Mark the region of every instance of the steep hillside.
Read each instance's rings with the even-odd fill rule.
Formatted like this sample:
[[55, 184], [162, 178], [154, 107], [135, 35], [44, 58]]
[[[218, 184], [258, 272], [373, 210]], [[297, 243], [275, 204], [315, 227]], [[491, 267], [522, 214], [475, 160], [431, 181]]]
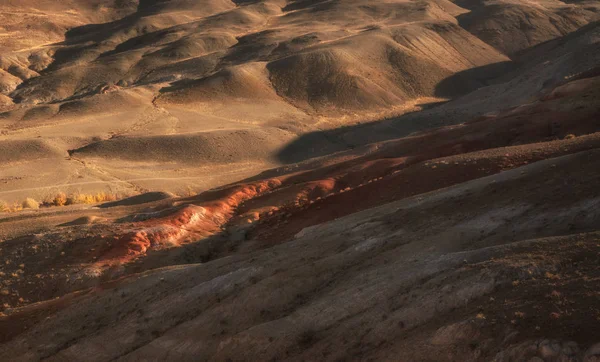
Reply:
[[[517, 361], [537, 357], [548, 362], [567, 357], [577, 361], [597, 354], [595, 331], [599, 331], [598, 312], [597, 277], [598, 215], [600, 82], [597, 70], [580, 74], [541, 94], [531, 104], [455, 126], [441, 128], [272, 170], [245, 181], [184, 199], [154, 194], [99, 208], [72, 207], [19, 214], [4, 219], [1, 274], [7, 278], [1, 296], [5, 308], [0, 321], [2, 360], [136, 360], [143, 359], [198, 360], [277, 359], [306, 360], [371, 359], [495, 361]], [[106, 144], [78, 151], [104, 153], [125, 147], [138, 147], [134, 144]]]
[[[58, 192], [106, 192], [125, 194], [151, 190], [165, 190], [181, 194], [188, 189], [201, 190], [231, 182], [282, 163], [274, 157], [295, 136], [407, 114], [456, 98], [487, 85], [531, 56], [516, 59], [515, 53], [541, 42], [564, 35], [597, 18], [596, 2], [565, 3], [552, 1], [514, 2], [448, 1], [444, 0], [369, 2], [364, 0], [316, 2], [263, 0], [237, 3], [226, 0], [199, 3], [187, 1], [98, 1], [34, 2], [5, 1], [0, 8], [3, 23], [0, 44], [0, 142], [32, 142], [40, 137], [63, 152], [46, 154], [51, 163], [20, 157], [18, 167], [39, 171], [37, 175], [5, 169], [0, 175], [6, 183], [1, 199], [11, 202], [30, 197], [45, 199]], [[220, 138], [234, 154], [244, 153], [235, 135], [237, 131], [272, 134], [268, 147], [248, 155], [235, 173], [223, 168], [172, 160], [173, 168], [157, 165], [139, 155], [171, 152], [170, 145], [183, 137], [194, 137], [200, 140]], [[130, 156], [128, 146], [108, 157], [80, 158], [72, 150], [97, 148], [96, 142], [110, 142], [114, 138], [130, 139], [139, 154]], [[505, 102], [480, 92], [472, 97], [489, 99], [491, 104], [457, 107], [450, 118], [444, 113], [428, 117], [427, 125], [454, 122], [473, 116], [463, 110], [506, 107]], [[518, 71], [514, 81], [506, 83], [511, 104], [518, 105], [540, 89]], [[198, 154], [198, 159], [210, 159], [209, 145], [201, 141], [190, 144], [186, 153]], [[523, 17], [536, 20], [523, 28]], [[211, 180], [193, 175], [210, 172]], [[136, 161], [123, 167], [119, 160]]]
[[[1, 9], [7, 20], [2, 37], [5, 51], [0, 56], [0, 141], [29, 141], [40, 136], [61, 148], [65, 157], [70, 151], [117, 137], [132, 138], [132, 143], [147, 144], [139, 136], [162, 136], [165, 141], [151, 144], [160, 153], [170, 153], [169, 145], [184, 135], [196, 134], [197, 139], [222, 138], [224, 143], [237, 144], [224, 130], [276, 134], [270, 144], [283, 147], [292, 136], [419, 109], [419, 104], [455, 97], [480, 87], [486, 76], [466, 76], [450, 87], [437, 87], [452, 75], [490, 64], [507, 61], [507, 57], [457, 25], [456, 17], [468, 11], [448, 1], [404, 1], [370, 4], [364, 1], [306, 2], [281, 2], [269, 0], [239, 3], [219, 0], [201, 4], [188, 1], [107, 1], [88, 2], [6, 2]], [[44, 199], [56, 192], [111, 192], [130, 193], [142, 190], [167, 190], [179, 193], [188, 188], [199, 190], [235, 180], [274, 166], [272, 148], [265, 148], [248, 164], [239, 166], [249, 171], [230, 173], [212, 167], [213, 181], [190, 178], [200, 169], [189, 170], [187, 182], [169, 181], [173, 169], [188, 169], [190, 165], [172, 168], [154, 167], [150, 179], [147, 164], [130, 165], [124, 175], [122, 166], [111, 159], [97, 159], [82, 169], [82, 160], [48, 155], [53, 161], [53, 169], [23, 156], [19, 163], [42, 170], [35, 178], [2, 171], [2, 176], [7, 182], [4, 199], [11, 202], [29, 196]], [[59, 179], [78, 179], [78, 186], [65, 188]], [[188, 152], [203, 153], [208, 147], [200, 141]], [[132, 159], [126, 148], [115, 159]], [[36, 185], [44, 188], [27, 194]], [[134, 155], [141, 162], [153, 162]]]
[[0, 361], [279, 361], [344, 361], [348, 360], [588, 362], [600, 360], [600, 267], [600, 25], [597, 1], [299, 0], [174, 0], [4, 1], [0, 2], [0, 118]]
[[600, 20], [600, 4], [595, 1], [571, 1], [543, 0], [520, 1], [504, 0], [481, 1], [477, 0], [456, 0], [455, 3], [471, 11], [463, 14], [458, 17], [460, 25], [487, 43], [508, 55], [512, 55], [531, 47], [567, 34], [576, 30], [587, 23]]

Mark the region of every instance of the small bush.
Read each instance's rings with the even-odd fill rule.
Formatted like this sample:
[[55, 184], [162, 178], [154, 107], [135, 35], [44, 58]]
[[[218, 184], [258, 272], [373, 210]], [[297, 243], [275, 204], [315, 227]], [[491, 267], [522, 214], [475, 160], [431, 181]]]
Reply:
[[22, 206], [22, 208], [25, 209], [39, 209], [39, 203], [35, 200], [31, 198], [27, 198], [23, 201]]
[[67, 204], [68, 199], [66, 194], [61, 192], [62, 193], [57, 194], [52, 201], [52, 205], [57, 206], [63, 206]]
[[20, 211], [24, 209], [38, 209], [41, 207], [49, 207], [70, 205], [77, 204], [93, 204], [105, 202], [114, 201], [118, 199], [117, 195], [112, 193], [100, 192], [96, 194], [81, 194], [81, 193], [69, 195], [63, 192], [61, 192], [53, 196], [46, 197], [41, 204], [32, 198], [27, 198], [21, 203], [10, 204], [0, 200], [0, 212], [8, 213]]
[[66, 200], [66, 205], [79, 204], [92, 204], [104, 202], [117, 200], [117, 196], [115, 194], [111, 194], [103, 192], [100, 192], [94, 195], [92, 194], [76, 194], [69, 196]]
[[96, 202], [101, 202], [114, 201], [117, 199], [116, 195], [112, 194], [108, 194], [104, 192], [99, 192], [101, 193], [96, 194], [95, 199]]
[[9, 213], [21, 211], [23, 209], [23, 205], [20, 203], [16, 203], [16, 202], [11, 205], [5, 202], [1, 201], [0, 202], [0, 212]]
[[80, 204], [86, 204], [93, 203], [92, 199], [90, 195], [80, 194], [74, 194], [70, 196], [69, 196], [67, 200], [67, 205]]

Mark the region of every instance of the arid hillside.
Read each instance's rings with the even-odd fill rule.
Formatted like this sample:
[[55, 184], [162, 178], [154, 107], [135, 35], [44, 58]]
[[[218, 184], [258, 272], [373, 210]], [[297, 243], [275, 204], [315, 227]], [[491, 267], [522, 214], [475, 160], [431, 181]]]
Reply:
[[[0, 5], [0, 16], [5, 20], [0, 31], [0, 149], [13, 150], [2, 163], [0, 200], [11, 203], [31, 197], [41, 202], [60, 193], [108, 193], [122, 196], [147, 191], [167, 191], [182, 195], [222, 185], [289, 162], [277, 156], [295, 139], [306, 134], [390, 118], [432, 107], [470, 92], [507, 79], [501, 78], [535, 57], [524, 55], [531, 47], [565, 35], [599, 18], [597, 1], [565, 3], [553, 0], [522, 2], [424, 0], [378, 1], [357, 0], [333, 1], [215, 1], [159, 0], [31, 1], [4, 1]], [[509, 84], [510, 105], [517, 105], [537, 95], [544, 81], [556, 82], [554, 69], [549, 69], [534, 83], [528, 77]], [[556, 62], [566, 62], [562, 72], [580, 69], [580, 56], [565, 60], [559, 51]], [[473, 112], [458, 119], [436, 115], [427, 121], [442, 124], [464, 122]], [[313, 144], [298, 145], [306, 157], [313, 156]], [[484, 95], [496, 107], [507, 107], [504, 103]], [[472, 110], [469, 104], [454, 111]], [[359, 143], [370, 142], [368, 133]], [[316, 149], [315, 154], [329, 152]]]
[[590, 362], [600, 360], [600, 39], [600, 5], [597, 1], [509, 0], [300, 0], [214, 1], [168, 0], [22, 1], [0, 0], [0, 225], [0, 361], [465, 361]]

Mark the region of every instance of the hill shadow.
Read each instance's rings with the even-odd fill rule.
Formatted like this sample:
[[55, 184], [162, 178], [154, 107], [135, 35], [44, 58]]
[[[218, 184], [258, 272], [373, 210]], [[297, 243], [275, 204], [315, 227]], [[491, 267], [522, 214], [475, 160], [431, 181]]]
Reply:
[[[54, 61], [48, 67], [44, 72], [50, 72], [59, 68], [64, 64], [83, 56], [88, 52], [97, 52], [98, 44], [108, 41], [117, 33], [124, 32], [133, 28], [143, 18], [160, 12], [162, 8], [168, 5], [168, 1], [160, 0], [143, 0], [139, 2], [136, 11], [119, 19], [104, 23], [88, 24], [72, 28], [65, 33], [65, 40], [57, 44], [66, 46], [57, 50], [53, 57]], [[129, 47], [133, 48], [138, 47], [162, 35], [154, 31], [134, 37], [110, 53], [116, 53], [123, 51], [125, 47]], [[110, 55], [106, 54], [98, 53], [93, 56]]]
[[[465, 115], [452, 110], [452, 99], [451, 101], [420, 104], [421, 110], [405, 114], [398, 117], [385, 118], [369, 123], [347, 126], [329, 130], [311, 132], [302, 135], [283, 148], [277, 155], [278, 160], [285, 164], [297, 163], [312, 158], [329, 155], [337, 152], [349, 150], [372, 143], [405, 137], [424, 130], [465, 122], [479, 115], [475, 113]], [[515, 69], [517, 64], [507, 61], [474, 68], [459, 72], [443, 80], [436, 86], [435, 95], [444, 98], [454, 95], [455, 100], [480, 88], [494, 83], [495, 79]]]

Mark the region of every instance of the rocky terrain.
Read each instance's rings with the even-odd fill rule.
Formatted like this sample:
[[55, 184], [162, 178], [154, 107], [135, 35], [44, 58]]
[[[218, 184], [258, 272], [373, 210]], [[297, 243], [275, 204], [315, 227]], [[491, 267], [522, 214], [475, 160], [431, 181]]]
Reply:
[[170, 0], [0, 1], [0, 199], [5, 202], [0, 218], [0, 361], [209, 360], [213, 361], [346, 360], [441, 361], [599, 361], [600, 352], [600, 5], [597, 1], [301, 0], [213, 1]]

